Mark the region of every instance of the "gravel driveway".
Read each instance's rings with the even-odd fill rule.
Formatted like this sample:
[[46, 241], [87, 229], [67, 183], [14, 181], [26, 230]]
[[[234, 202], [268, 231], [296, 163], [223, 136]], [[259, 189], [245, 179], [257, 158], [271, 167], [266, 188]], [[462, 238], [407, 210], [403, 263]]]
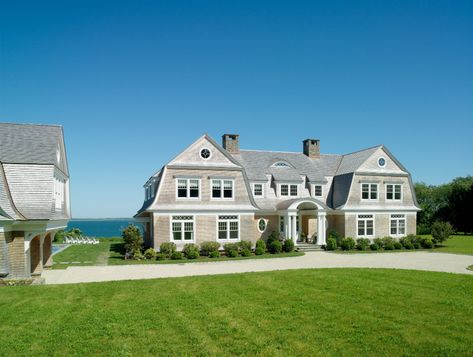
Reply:
[[42, 275], [45, 279], [47, 284], [58, 284], [145, 279], [236, 273], [313, 268], [346, 268], [351, 267], [408, 269], [467, 274], [473, 275], [473, 271], [466, 270], [468, 266], [473, 265], [473, 256], [442, 253], [418, 252], [394, 253], [340, 254], [324, 252], [308, 252], [303, 256], [297, 257], [258, 259], [212, 262], [171, 264], [159, 264], [104, 266], [91, 266], [69, 267], [65, 270], [54, 270], [44, 271]]

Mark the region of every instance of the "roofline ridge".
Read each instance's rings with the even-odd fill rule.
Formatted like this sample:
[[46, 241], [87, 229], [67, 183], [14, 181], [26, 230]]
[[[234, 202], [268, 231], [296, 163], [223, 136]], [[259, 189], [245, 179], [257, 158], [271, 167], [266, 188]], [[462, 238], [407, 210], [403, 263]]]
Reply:
[[352, 152], [345, 154], [340, 155], [344, 157], [350, 155], [364, 151], [371, 150], [369, 149], [379, 148], [384, 146], [384, 144], [380, 144], [378, 145], [377, 145], [363, 149], [362, 149]]
[[0, 125], [6, 124], [8, 125], [27, 126], [37, 126], [54, 127], [63, 128], [63, 125], [59, 124], [45, 124], [29, 123], [25, 123], [7, 122], [0, 122]]

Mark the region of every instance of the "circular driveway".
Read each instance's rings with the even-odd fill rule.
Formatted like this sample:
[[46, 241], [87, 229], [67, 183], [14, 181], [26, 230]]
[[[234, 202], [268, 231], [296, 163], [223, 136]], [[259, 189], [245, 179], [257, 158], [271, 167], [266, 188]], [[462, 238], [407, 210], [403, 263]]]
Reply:
[[454, 273], [467, 274], [473, 275], [473, 271], [467, 270], [468, 266], [473, 265], [473, 256], [442, 253], [421, 252], [375, 253], [342, 254], [323, 252], [307, 252], [304, 256], [294, 257], [259, 259], [193, 263], [98, 266], [69, 267], [64, 270], [54, 270], [44, 271], [42, 275], [45, 279], [46, 284], [59, 284], [108, 281], [146, 279], [207, 275], [298, 269], [319, 268], [382, 268], [407, 269]]

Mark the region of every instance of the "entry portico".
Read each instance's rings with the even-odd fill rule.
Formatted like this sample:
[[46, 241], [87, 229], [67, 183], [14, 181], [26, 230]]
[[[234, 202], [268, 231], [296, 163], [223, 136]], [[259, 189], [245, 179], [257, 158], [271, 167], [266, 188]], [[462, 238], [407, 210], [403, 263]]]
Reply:
[[[317, 245], [325, 245], [326, 243], [327, 220], [326, 216], [330, 208], [320, 201], [313, 198], [301, 198], [299, 199], [288, 200], [281, 202], [278, 206], [278, 213], [280, 221], [284, 223], [284, 230], [280, 230], [283, 232], [285, 238], [292, 238], [296, 245], [301, 241], [303, 233], [307, 237], [313, 237]], [[312, 222], [316, 220], [316, 224]]]

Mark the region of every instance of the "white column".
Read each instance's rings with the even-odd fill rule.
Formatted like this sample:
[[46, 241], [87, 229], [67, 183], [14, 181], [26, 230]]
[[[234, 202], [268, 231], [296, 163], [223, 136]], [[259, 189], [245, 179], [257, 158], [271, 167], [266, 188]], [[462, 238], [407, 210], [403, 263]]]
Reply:
[[317, 231], [317, 244], [320, 245], [325, 245], [326, 243], [326, 213], [324, 212], [318, 212], [317, 219], [318, 226]]
[[291, 222], [291, 237], [296, 243], [297, 239], [296, 233], [297, 235], [296, 228], [296, 216], [297, 215], [293, 214], [290, 216], [292, 217]]
[[287, 214], [285, 214], [284, 217], [284, 222], [285, 228], [284, 235], [285, 233], [285, 238], [288, 238], [290, 235], [290, 226], [291, 228], [290, 221], [290, 216]]
[[299, 213], [297, 216], [297, 217], [299, 224], [298, 230], [297, 233], [297, 237], [296, 241], [301, 238], [302, 224], [302, 217]]

